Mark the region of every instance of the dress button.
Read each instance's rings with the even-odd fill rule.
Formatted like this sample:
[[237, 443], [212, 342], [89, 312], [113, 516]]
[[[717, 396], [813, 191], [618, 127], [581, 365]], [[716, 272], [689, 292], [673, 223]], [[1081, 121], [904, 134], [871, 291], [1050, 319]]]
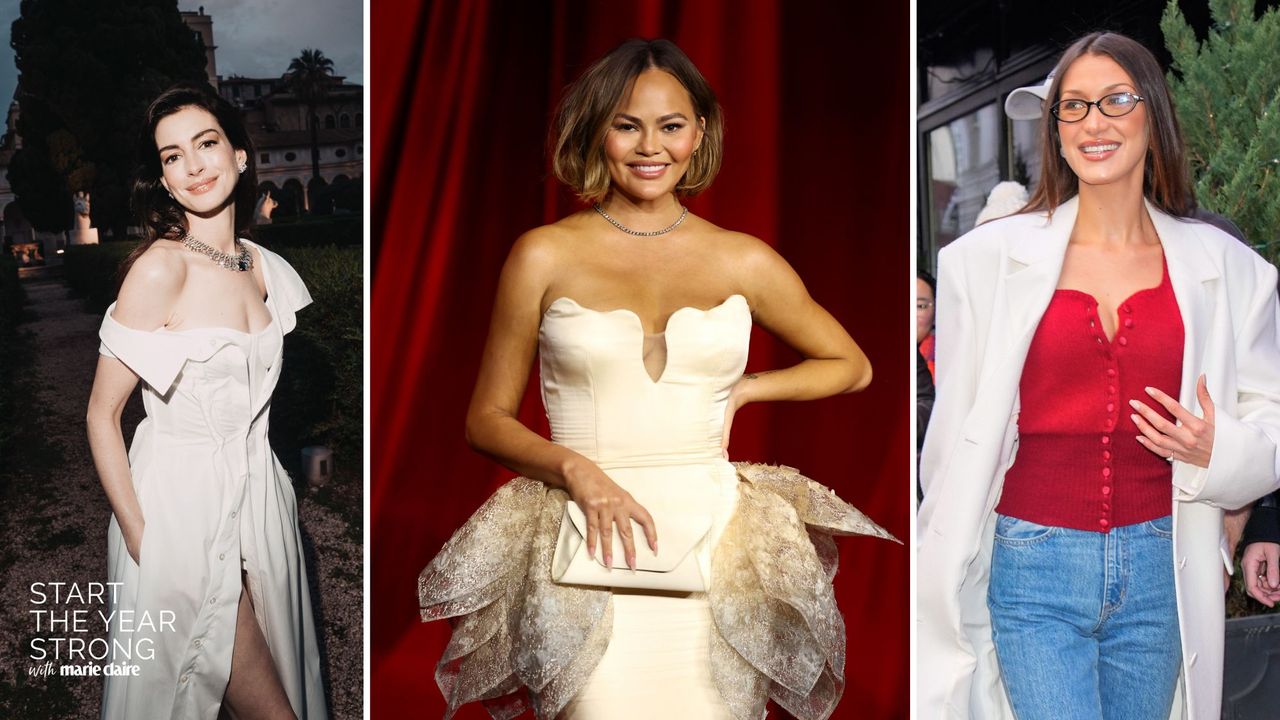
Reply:
[[234, 511], [233, 510], [230, 514], [230, 518], [233, 519], [236, 517], [236, 512]]
[[1109, 496], [1111, 493], [1111, 487], [1104, 485], [1101, 491], [1104, 496]]
[[1101, 474], [1103, 478], [1109, 478], [1111, 475], [1111, 468], [1107, 467], [1104, 467]]
[[1124, 322], [1124, 326], [1127, 328], [1132, 328], [1134, 324], [1132, 318], [1126, 318]]
[[216, 603], [216, 599], [215, 597], [211, 597], [209, 600], [209, 604], [212, 605]]
[[225, 553], [220, 553], [218, 557], [219, 557], [219, 560], [225, 560]]
[[1090, 328], [1094, 328], [1095, 326], [1095, 320], [1094, 322], [1091, 318], [1089, 321], [1089, 326]]
[[201, 639], [196, 639], [194, 642], [194, 646], [198, 648], [202, 646], [202, 644], [203, 644]]
[[1130, 305], [1126, 303], [1122, 307], [1123, 312], [1127, 313], [1131, 313], [1131, 309]]
[[1102, 506], [1103, 511], [1106, 512], [1110, 512], [1110, 505], [1106, 503], [1105, 502]]
[[1109, 450], [1104, 450], [1102, 454], [1103, 460], [1108, 462], [1111, 458], [1111, 454]]
[[1107, 403], [1106, 408], [1107, 412], [1110, 413], [1114, 412], [1115, 408], [1115, 404], [1113, 403]]
[[1107, 445], [1109, 444], [1111, 440], [1109, 436], [1107, 435], [1103, 435], [1101, 439], [1101, 441], [1103, 445]]
[[1120, 337], [1119, 340], [1119, 344], [1122, 346], [1127, 346], [1127, 337]]
[[1116, 387], [1113, 385], [1109, 385], [1108, 388], [1108, 393], [1114, 395], [1116, 392]]
[[1108, 367], [1107, 372], [1108, 377], [1115, 377], [1117, 373], [1115, 369], [1113, 368], [1109, 368]]
[[1104, 518], [1099, 520], [1099, 526], [1104, 529], [1105, 529], [1109, 526], [1109, 522]]
[[1098, 344], [1102, 344], [1103, 343], [1103, 339], [1100, 337], [1095, 337], [1096, 341]]

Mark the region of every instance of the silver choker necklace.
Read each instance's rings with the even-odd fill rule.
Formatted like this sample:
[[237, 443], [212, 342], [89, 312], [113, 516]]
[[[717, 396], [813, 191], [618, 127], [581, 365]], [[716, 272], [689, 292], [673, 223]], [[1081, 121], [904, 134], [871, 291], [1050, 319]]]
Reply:
[[599, 203], [595, 203], [592, 208], [606, 220], [618, 229], [633, 236], [646, 237], [652, 237], [662, 235], [672, 231], [682, 224], [688, 214], [688, 208], [682, 206], [682, 212], [676, 221], [667, 227], [656, 231], [639, 231], [628, 228], [611, 216], [603, 209]]
[[189, 233], [182, 238], [181, 242], [188, 250], [207, 256], [214, 262], [224, 268], [232, 271], [243, 272], [253, 270], [253, 258], [249, 251], [239, 239], [234, 240], [234, 245], [240, 251], [234, 255], [220, 251], [200, 241]]

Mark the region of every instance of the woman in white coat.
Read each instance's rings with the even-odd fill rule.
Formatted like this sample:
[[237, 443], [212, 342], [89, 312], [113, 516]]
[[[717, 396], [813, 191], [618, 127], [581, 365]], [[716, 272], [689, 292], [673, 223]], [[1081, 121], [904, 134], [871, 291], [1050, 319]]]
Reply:
[[1020, 213], [983, 225], [941, 251], [937, 308], [937, 398], [922, 457], [924, 499], [919, 515], [918, 574], [918, 661], [916, 707], [925, 718], [1218, 718], [1220, 713], [1223, 640], [1224, 509], [1240, 507], [1277, 486], [1277, 441], [1280, 437], [1280, 348], [1277, 344], [1276, 270], [1233, 238], [1189, 217], [1195, 208], [1178, 127], [1161, 71], [1149, 51], [1124, 36], [1096, 32], [1073, 43], [1056, 66], [1042, 125], [1042, 178], [1036, 193]]
[[[125, 262], [118, 299], [107, 311], [100, 332], [102, 343], [87, 416], [90, 448], [113, 514], [108, 532], [109, 635], [114, 649], [109, 661], [135, 671], [106, 677], [101, 717], [105, 720], [133, 719], [216, 720], [226, 705], [232, 717], [315, 720], [326, 716], [318, 649], [292, 485], [267, 443], [270, 399], [281, 369], [283, 336], [295, 327], [295, 313], [312, 301], [298, 274], [278, 255], [243, 239], [252, 225], [256, 190], [253, 147], [239, 112], [207, 86], [176, 86], [162, 93], [146, 111], [133, 199], [145, 237]], [[120, 424], [122, 408], [141, 380], [146, 413], [127, 454]]]

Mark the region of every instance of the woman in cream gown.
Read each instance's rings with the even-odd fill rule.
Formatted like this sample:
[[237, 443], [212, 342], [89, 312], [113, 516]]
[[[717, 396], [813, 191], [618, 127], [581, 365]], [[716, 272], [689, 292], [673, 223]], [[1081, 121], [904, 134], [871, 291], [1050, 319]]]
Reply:
[[[111, 657], [112, 663], [137, 666], [137, 674], [106, 677], [101, 717], [113, 720], [162, 718], [216, 720], [224, 703], [240, 717], [324, 719], [325, 700], [293, 488], [267, 441], [270, 400], [281, 370], [283, 338], [296, 324], [295, 313], [312, 301], [298, 274], [278, 255], [237, 236], [249, 227], [256, 187], [252, 166], [253, 150], [237, 110], [205, 88], [178, 86], [160, 95], [147, 112], [144, 162], [135, 200], [148, 235], [127, 261], [119, 297], [102, 319], [100, 356], [87, 417], [92, 455], [113, 510], [108, 536], [108, 578], [118, 589], [110, 598], [108, 633], [113, 646], [133, 649], [132, 656]], [[147, 417], [138, 426], [126, 458], [120, 423], [120, 411], [140, 380]]]
[[[713, 93], [687, 58], [671, 42], [633, 40], [598, 61], [570, 90], [559, 112], [556, 175], [596, 206], [521, 236], [503, 269], [486, 351], [466, 425], [473, 446], [523, 475], [504, 486], [457, 532], [419, 577], [422, 619], [452, 618], [453, 636], [436, 672], [451, 713], [465, 702], [482, 701], [495, 718], [513, 717], [529, 707], [541, 718], [759, 718], [769, 697], [800, 719], [829, 717], [842, 693], [846, 637], [830, 583], [837, 563], [833, 534], [888, 534], [830, 491], [789, 468], [729, 464], [725, 451], [734, 412], [749, 401], [816, 398], [862, 389], [871, 378], [867, 358], [839, 324], [811, 299], [787, 263], [758, 239], [720, 229], [682, 209], [679, 197], [705, 189], [719, 168], [722, 124]], [[685, 551], [680, 529], [654, 520], [699, 513], [710, 522], [710, 536], [690, 549], [706, 592], [669, 592], [611, 587], [635, 584], [638, 557], [650, 557], [668, 542]], [[561, 584], [552, 579], [567, 501], [581, 508], [588, 552], [609, 569], [597, 584]], [[743, 377], [753, 319], [799, 351], [807, 359], [788, 369]], [[553, 433], [550, 442], [526, 428], [515, 417], [536, 352], [540, 359], [542, 395]]]

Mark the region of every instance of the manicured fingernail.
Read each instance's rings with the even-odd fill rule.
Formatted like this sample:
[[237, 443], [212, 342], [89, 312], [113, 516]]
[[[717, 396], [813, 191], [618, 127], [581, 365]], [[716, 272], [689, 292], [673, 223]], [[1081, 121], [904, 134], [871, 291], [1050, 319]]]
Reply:
[[1131, 414], [1131, 420], [1136, 424], [1138, 423], [1139, 417], [1137, 414]]
[[1150, 395], [1154, 395], [1155, 394], [1155, 390], [1152, 386], [1148, 386], [1143, 389]]
[[1136, 410], [1141, 407], [1141, 403], [1137, 400], [1131, 399], [1129, 401], [1129, 405]]

